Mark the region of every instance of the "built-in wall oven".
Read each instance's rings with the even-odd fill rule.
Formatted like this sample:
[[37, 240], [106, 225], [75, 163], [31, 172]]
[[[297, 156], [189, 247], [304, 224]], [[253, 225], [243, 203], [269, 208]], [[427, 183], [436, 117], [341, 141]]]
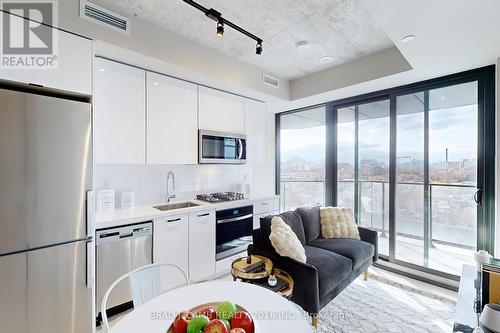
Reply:
[[246, 135], [240, 134], [234, 134], [217, 132], [204, 130], [199, 130], [199, 164], [242, 164], [246, 163]]
[[219, 260], [232, 256], [232, 255], [246, 251], [248, 245], [252, 243], [253, 219], [253, 206], [244, 206], [246, 207], [241, 207], [223, 210], [216, 212], [216, 259]]

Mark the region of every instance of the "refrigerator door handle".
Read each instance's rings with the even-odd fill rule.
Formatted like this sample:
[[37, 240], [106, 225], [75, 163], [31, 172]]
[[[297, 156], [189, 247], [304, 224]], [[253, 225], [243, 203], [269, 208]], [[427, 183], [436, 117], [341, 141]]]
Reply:
[[93, 191], [87, 191], [87, 213], [86, 211], [87, 219], [87, 235], [91, 235], [94, 227], [95, 219], [95, 192]]
[[88, 241], [86, 245], [86, 261], [87, 265], [86, 272], [86, 285], [88, 289], [92, 289], [94, 284], [94, 266], [95, 268], [94, 261], [94, 246], [92, 241]]

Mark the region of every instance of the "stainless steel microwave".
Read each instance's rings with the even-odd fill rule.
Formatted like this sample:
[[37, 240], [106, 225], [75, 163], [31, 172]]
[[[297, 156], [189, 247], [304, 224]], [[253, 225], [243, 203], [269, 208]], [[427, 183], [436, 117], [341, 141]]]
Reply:
[[205, 130], [199, 130], [199, 164], [242, 164], [246, 163], [246, 142], [247, 140], [246, 135], [240, 134], [223, 133]]

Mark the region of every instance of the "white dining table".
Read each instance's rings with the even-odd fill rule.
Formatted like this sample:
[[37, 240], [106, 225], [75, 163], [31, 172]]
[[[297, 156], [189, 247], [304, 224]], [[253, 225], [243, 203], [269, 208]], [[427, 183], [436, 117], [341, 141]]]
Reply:
[[273, 333], [277, 332], [298, 333], [308, 333], [313, 331], [307, 316], [295, 305], [284, 297], [264, 288], [243, 282], [221, 281], [211, 281], [186, 286], [169, 291], [149, 301], [126, 315], [110, 328], [110, 333], [166, 333], [179, 311], [187, 310], [202, 304], [227, 300], [235, 303], [246, 309], [254, 317], [255, 333]]

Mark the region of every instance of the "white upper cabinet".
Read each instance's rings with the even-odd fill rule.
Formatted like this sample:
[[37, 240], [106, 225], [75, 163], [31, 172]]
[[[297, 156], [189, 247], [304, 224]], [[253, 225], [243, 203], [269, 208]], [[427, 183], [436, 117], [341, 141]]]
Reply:
[[198, 114], [197, 85], [148, 71], [147, 76], [147, 164], [196, 164], [198, 160], [197, 155], [198, 147], [197, 112]]
[[255, 165], [260, 165], [266, 163], [266, 105], [265, 103], [245, 98], [245, 132], [247, 136], [247, 161]]
[[55, 35], [58, 39], [58, 46], [56, 50], [57, 60], [57, 68], [51, 69], [0, 69], [0, 78], [7, 80], [24, 83], [29, 83], [51, 88], [88, 95], [92, 95], [92, 41], [63, 31], [58, 30]]
[[224, 92], [201, 86], [199, 88], [199, 128], [205, 130], [209, 130], [221, 132], [243, 134], [245, 130], [245, 107], [244, 98]]
[[95, 58], [95, 92], [94, 96], [95, 134], [95, 163], [100, 164], [145, 164], [145, 158], [145, 71], [140, 69], [100, 58]]

